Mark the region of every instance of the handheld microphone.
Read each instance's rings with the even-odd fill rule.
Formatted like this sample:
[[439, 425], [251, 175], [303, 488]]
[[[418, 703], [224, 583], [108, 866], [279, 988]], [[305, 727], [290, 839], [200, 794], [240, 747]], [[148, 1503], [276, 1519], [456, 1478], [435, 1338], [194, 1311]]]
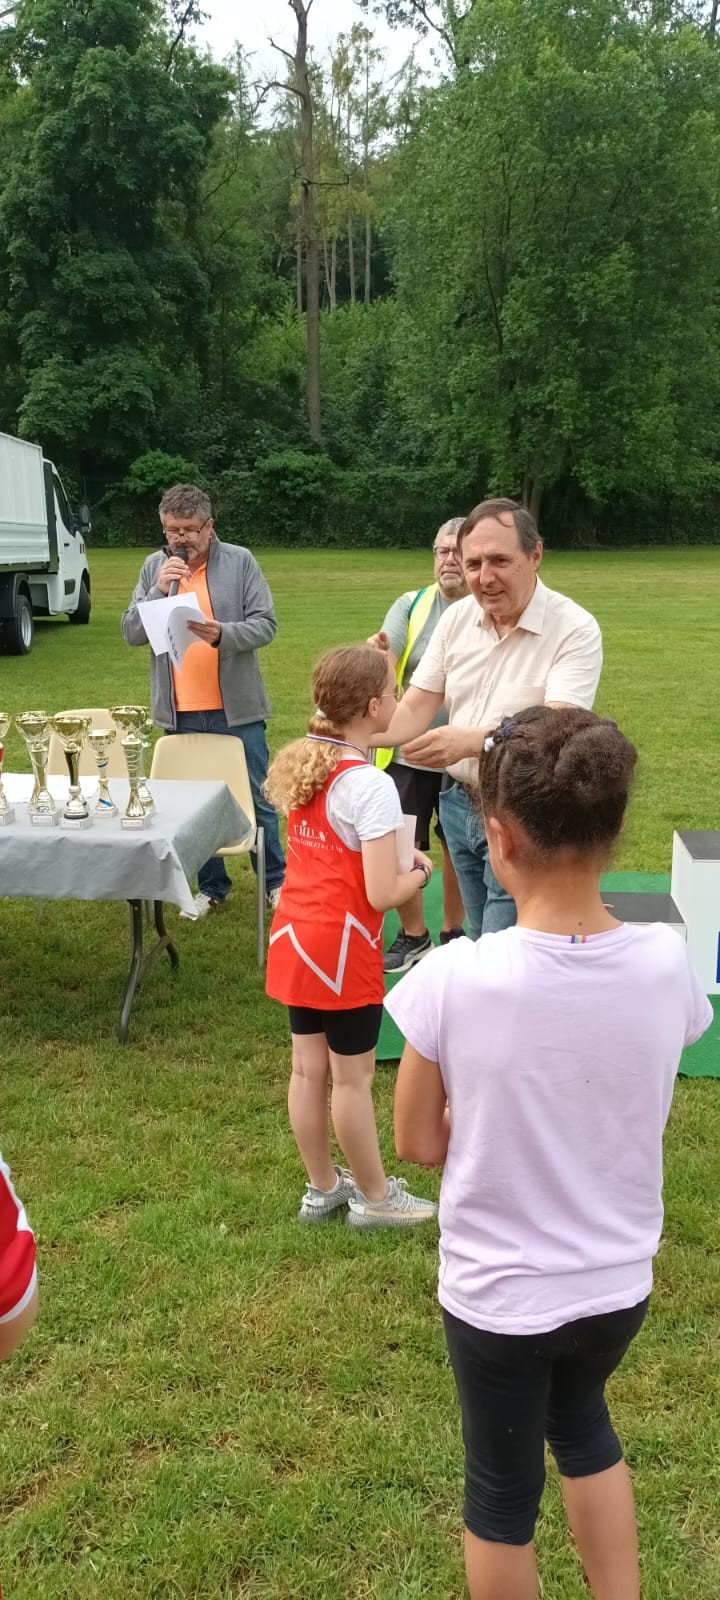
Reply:
[[[188, 560], [188, 553], [185, 547], [177, 547], [171, 553], [185, 562]], [[180, 579], [174, 579], [171, 583], [168, 596], [173, 597], [178, 593]]]

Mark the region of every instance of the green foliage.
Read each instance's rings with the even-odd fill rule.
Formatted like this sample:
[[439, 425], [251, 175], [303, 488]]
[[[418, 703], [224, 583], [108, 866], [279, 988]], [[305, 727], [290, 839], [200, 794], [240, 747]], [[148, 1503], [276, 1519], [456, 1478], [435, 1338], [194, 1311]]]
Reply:
[[20, 0], [6, 60], [28, 85], [0, 179], [0, 277], [24, 374], [24, 392], [18, 411], [19, 428], [83, 472], [97, 473], [99, 461], [111, 468], [123, 467], [147, 442], [162, 438], [164, 412], [181, 367], [192, 383], [206, 316], [208, 287], [191, 234], [211, 132], [224, 110], [229, 83], [227, 73], [181, 48], [171, 63], [155, 5], [127, 0], [68, 7], [63, 0]]
[[151, 451], [133, 461], [126, 478], [123, 487], [128, 494], [142, 498], [148, 496], [159, 499], [169, 486], [178, 483], [190, 483], [199, 484], [201, 475], [196, 464], [180, 456], [172, 456], [160, 451]]
[[324, 308], [320, 327], [322, 443], [311, 443], [306, 422], [306, 329], [298, 307], [298, 142], [294, 97], [278, 97], [271, 126], [257, 118], [243, 49], [226, 69], [198, 57], [183, 37], [196, 5], [162, 0], [20, 0], [11, 26], [0, 27], [0, 428], [37, 438], [92, 506], [97, 534], [106, 541], [140, 541], [164, 483], [162, 457], [181, 459], [228, 510], [230, 524], [275, 540], [401, 543], [422, 541], [434, 522], [492, 492], [512, 493], [543, 509], [543, 528], [558, 543], [585, 546], [718, 537], [720, 438], [720, 47], [703, 13], [671, 0], [653, 8], [595, 0], [570, 10], [555, 0], [366, 0], [365, 13], [412, 25], [436, 44], [446, 77], [429, 86], [412, 60], [390, 81], [368, 27], [338, 37], [328, 61], [313, 59], [315, 189]]
[[398, 196], [396, 278], [405, 319], [405, 352], [399, 363], [411, 417], [443, 453], [487, 451], [490, 487], [538, 501], [543, 489], [569, 475], [591, 498], [674, 490], [697, 496], [717, 482], [716, 419], [720, 396], [716, 223], [720, 194], [720, 54], [697, 28], [598, 0], [579, 14], [553, 0], [487, 0], [464, 24], [464, 40], [472, 39], [473, 68], [437, 92], [406, 164], [406, 182]]

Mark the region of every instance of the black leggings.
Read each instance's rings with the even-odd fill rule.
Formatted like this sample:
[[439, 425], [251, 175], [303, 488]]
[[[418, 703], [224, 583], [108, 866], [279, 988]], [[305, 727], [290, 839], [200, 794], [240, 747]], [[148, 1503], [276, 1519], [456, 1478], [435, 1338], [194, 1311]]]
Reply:
[[620, 1462], [623, 1453], [608, 1414], [603, 1388], [642, 1325], [649, 1304], [647, 1299], [631, 1308], [578, 1320], [550, 1332], [525, 1336], [502, 1335], [480, 1330], [443, 1311], [446, 1338], [461, 1407], [465, 1457], [465, 1524], [472, 1534], [492, 1542], [522, 1545], [531, 1542], [545, 1480], [544, 1441], [548, 1442], [562, 1475], [571, 1479], [599, 1473]]

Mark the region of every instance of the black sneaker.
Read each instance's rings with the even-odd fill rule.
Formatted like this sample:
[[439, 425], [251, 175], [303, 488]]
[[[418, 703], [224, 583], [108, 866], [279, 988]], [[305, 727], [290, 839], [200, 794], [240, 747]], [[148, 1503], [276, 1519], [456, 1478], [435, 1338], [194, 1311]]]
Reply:
[[385, 974], [400, 974], [408, 971], [428, 953], [433, 949], [432, 941], [427, 930], [422, 936], [413, 936], [401, 931], [384, 955], [383, 970]]
[[442, 930], [440, 934], [440, 944], [444, 945], [458, 938], [466, 936], [463, 927], [454, 927], [448, 930]]

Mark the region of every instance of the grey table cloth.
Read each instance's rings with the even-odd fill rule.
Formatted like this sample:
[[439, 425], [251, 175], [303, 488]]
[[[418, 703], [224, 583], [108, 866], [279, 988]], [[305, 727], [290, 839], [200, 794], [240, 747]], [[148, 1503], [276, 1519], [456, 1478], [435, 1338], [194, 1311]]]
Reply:
[[[149, 826], [139, 831], [122, 828], [120, 818], [127, 805], [129, 786], [126, 780], [111, 780], [109, 789], [121, 815], [94, 822], [92, 827], [76, 830], [31, 825], [25, 804], [16, 800], [8, 774], [4, 781], [10, 803], [15, 806], [16, 822], [0, 828], [0, 896], [52, 899], [111, 900], [158, 900], [173, 903], [192, 913], [193, 901], [189, 880], [219, 847], [242, 842], [251, 830], [249, 821], [223, 782], [152, 780], [151, 789], [156, 808]], [[91, 810], [96, 796], [88, 796]]]

